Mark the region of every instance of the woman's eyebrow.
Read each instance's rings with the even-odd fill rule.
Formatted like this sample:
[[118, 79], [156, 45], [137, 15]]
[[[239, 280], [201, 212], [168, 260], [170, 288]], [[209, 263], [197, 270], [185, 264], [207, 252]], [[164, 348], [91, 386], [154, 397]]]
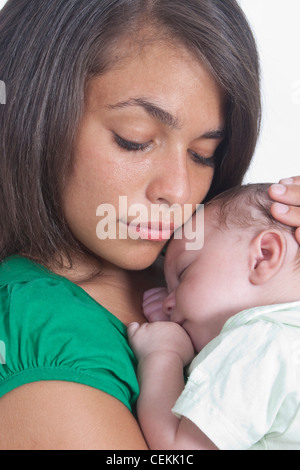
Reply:
[[[178, 130], [182, 128], [182, 124], [178, 118], [167, 111], [158, 106], [152, 102], [145, 98], [132, 98], [127, 101], [117, 103], [113, 105], [106, 106], [110, 109], [122, 109], [128, 107], [132, 107], [136, 106], [141, 107], [152, 117], [159, 121], [163, 124], [173, 129]], [[210, 130], [206, 132], [198, 138], [211, 139], [222, 139], [225, 137], [225, 133], [224, 129], [219, 128], [214, 130]]]
[[121, 102], [114, 105], [109, 105], [108, 108], [111, 109], [120, 109], [132, 106], [137, 106], [141, 107], [152, 117], [159, 121], [163, 124], [174, 129], [180, 129], [181, 125], [178, 119], [170, 113], [148, 100], [144, 98], [133, 98], [127, 101]]
[[215, 129], [217, 130], [212, 130], [204, 133], [200, 138], [211, 139], [221, 139], [221, 140], [225, 138], [226, 133], [224, 129]]

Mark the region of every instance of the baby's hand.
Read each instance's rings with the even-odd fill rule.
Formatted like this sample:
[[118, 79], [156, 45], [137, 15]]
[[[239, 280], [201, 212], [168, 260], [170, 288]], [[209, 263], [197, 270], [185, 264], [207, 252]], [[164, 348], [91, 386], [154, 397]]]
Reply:
[[169, 317], [164, 313], [162, 308], [164, 300], [168, 295], [168, 290], [163, 287], [158, 287], [145, 291], [143, 299], [143, 310], [145, 316], [149, 322], [164, 321], [168, 321]]
[[155, 352], [159, 352], [163, 354], [165, 352], [175, 354], [180, 356], [184, 366], [190, 363], [194, 356], [195, 352], [189, 336], [182, 327], [175, 323], [171, 322], [157, 322], [153, 323], [146, 323], [140, 326], [138, 323], [131, 323], [128, 328], [129, 342], [138, 360], [141, 360], [147, 356]]

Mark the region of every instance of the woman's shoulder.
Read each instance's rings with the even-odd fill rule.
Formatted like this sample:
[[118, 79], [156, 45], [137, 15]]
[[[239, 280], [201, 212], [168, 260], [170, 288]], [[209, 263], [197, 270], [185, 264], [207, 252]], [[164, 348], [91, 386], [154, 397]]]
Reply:
[[30, 316], [32, 324], [40, 321], [44, 323], [47, 316], [49, 322], [67, 323], [78, 324], [84, 320], [87, 325], [97, 317], [98, 321], [93, 324], [94, 331], [100, 323], [102, 331], [104, 323], [122, 333], [126, 330], [125, 326], [113, 315], [91, 297], [81, 288], [67, 279], [48, 270], [44, 267], [28, 259], [17, 256], [13, 256], [3, 261], [0, 266], [0, 301], [1, 315], [16, 315], [23, 326], [26, 316]]
[[[93, 386], [118, 398], [130, 408], [137, 396], [138, 390], [135, 373], [136, 361], [128, 343], [126, 328], [118, 319], [95, 301], [81, 288], [67, 280], [24, 258], [13, 257], [2, 262], [0, 269], [0, 340], [5, 349], [5, 364], [0, 364], [0, 396], [16, 387], [25, 383], [42, 380], [67, 380]], [[120, 386], [121, 381], [124, 385]]]

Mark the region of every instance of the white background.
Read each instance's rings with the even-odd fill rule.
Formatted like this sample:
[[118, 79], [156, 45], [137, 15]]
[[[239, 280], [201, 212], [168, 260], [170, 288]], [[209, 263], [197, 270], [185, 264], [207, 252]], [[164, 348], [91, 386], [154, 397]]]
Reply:
[[253, 163], [246, 177], [247, 182], [260, 182], [276, 181], [283, 177], [300, 174], [300, 33], [299, 23], [300, 17], [300, 0], [238, 0], [245, 12], [254, 31], [260, 52], [263, 81], [263, 126], [260, 140]]
[[[252, 165], [245, 178], [245, 182], [267, 182], [278, 181], [280, 178], [300, 174], [300, 150], [299, 146], [300, 134], [300, 29], [299, 25], [300, 17], [300, 0], [238, 0], [245, 12], [253, 29], [260, 51], [263, 82], [263, 126], [260, 139]], [[0, 0], [0, 8], [5, 4], [5, 0]]]

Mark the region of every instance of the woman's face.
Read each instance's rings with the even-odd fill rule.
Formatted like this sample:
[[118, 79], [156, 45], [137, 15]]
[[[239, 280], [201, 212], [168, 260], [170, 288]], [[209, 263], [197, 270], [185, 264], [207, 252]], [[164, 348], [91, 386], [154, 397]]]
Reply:
[[[175, 208], [171, 219], [177, 225], [184, 222], [191, 215], [183, 207], [194, 207], [201, 202], [209, 190], [214, 173], [213, 156], [223, 137], [224, 123], [224, 98], [220, 89], [212, 77], [200, 63], [183, 48], [170, 46], [166, 43], [156, 42], [140, 50], [134, 49], [107, 73], [91, 80], [87, 88], [84, 114], [78, 131], [74, 159], [74, 165], [64, 192], [64, 210], [67, 221], [75, 237], [101, 260], [126, 269], [144, 269], [154, 262], [175, 227], [170, 222], [170, 208]], [[135, 204], [144, 209], [137, 213]], [[157, 219], [157, 209], [161, 210]]]

